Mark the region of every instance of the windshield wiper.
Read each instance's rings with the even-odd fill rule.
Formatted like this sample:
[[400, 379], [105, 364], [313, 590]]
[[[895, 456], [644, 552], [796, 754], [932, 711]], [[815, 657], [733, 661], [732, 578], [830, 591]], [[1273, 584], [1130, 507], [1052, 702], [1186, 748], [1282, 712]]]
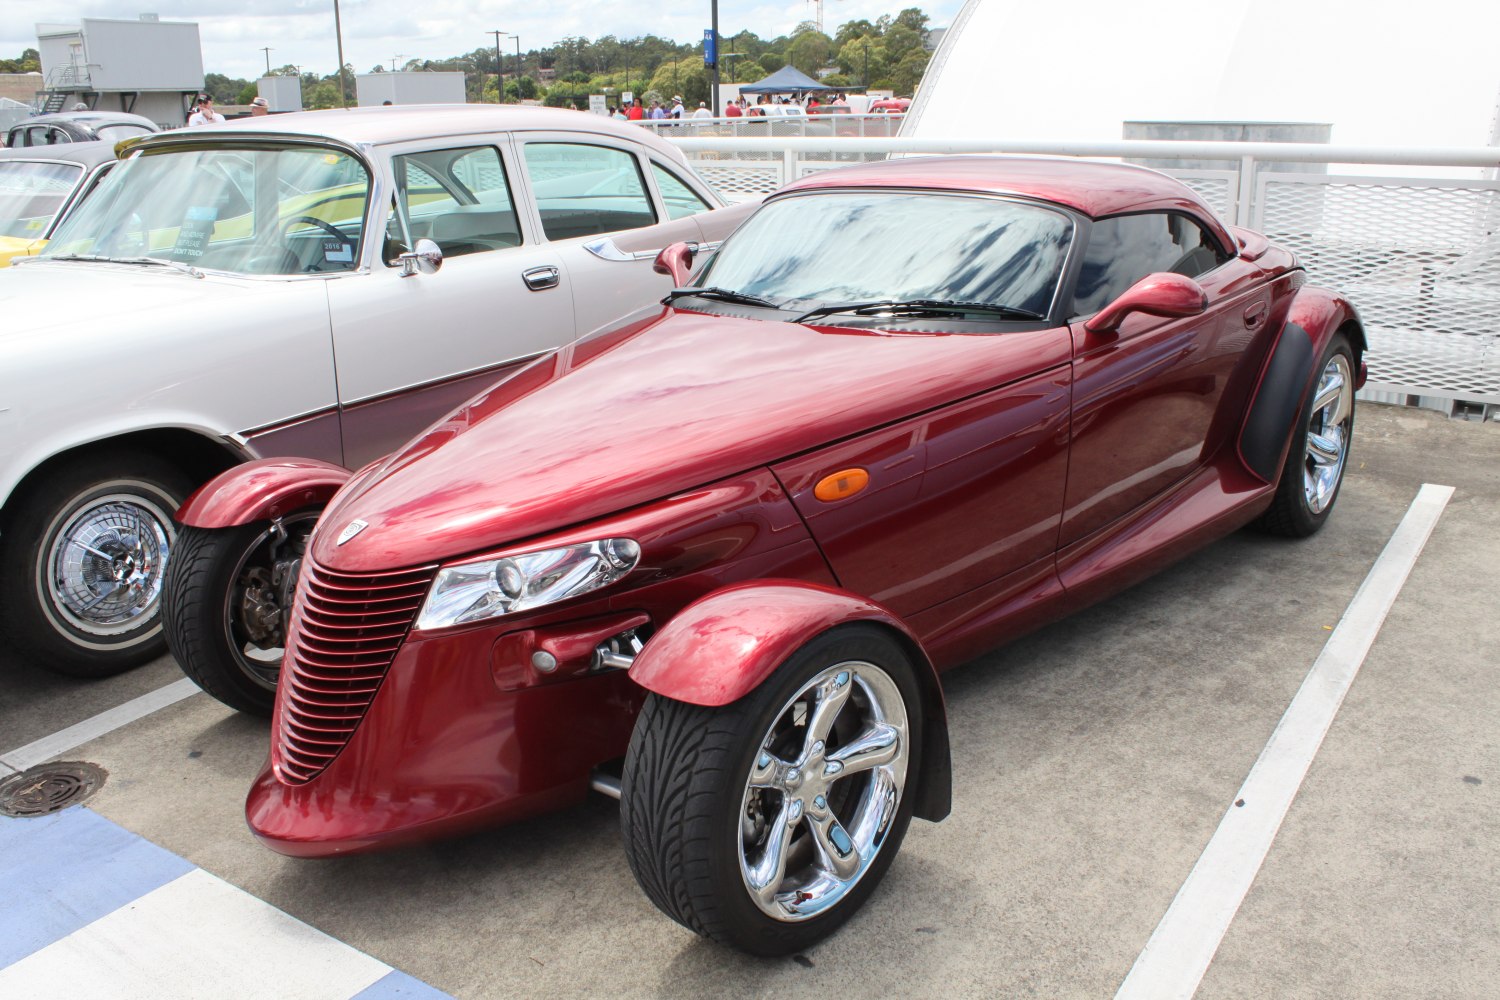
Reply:
[[914, 298], [916, 299], [860, 301], [829, 304], [812, 309], [795, 318], [792, 322], [801, 323], [820, 317], [842, 313], [853, 313], [859, 315], [939, 315], [950, 316], [978, 312], [1016, 319], [1043, 320], [1045, 316], [1034, 311], [1016, 307], [978, 301]]
[[664, 305], [683, 297], [699, 297], [731, 303], [776, 308], [776, 303], [764, 298], [714, 286], [707, 287], [693, 287], [672, 289], [662, 301]]
[[205, 277], [204, 272], [185, 263], [147, 256], [125, 257], [112, 257], [103, 255], [68, 253], [48, 255], [39, 259], [71, 261], [82, 261], [142, 265], [167, 266], [197, 278]]

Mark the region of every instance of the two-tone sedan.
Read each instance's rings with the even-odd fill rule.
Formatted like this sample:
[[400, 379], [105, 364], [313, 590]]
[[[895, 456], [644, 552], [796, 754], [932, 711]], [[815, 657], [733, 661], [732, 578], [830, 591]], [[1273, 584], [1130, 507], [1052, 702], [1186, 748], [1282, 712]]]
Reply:
[[[660, 298], [671, 284], [651, 270], [656, 252], [673, 241], [717, 242], [731, 230], [742, 210], [726, 210], [669, 143], [605, 118], [537, 108], [436, 106], [307, 112], [143, 136], [33, 259], [0, 274], [0, 625], [18, 650], [40, 665], [84, 676], [114, 672], [162, 653], [162, 581], [176, 541], [172, 513], [196, 486], [234, 463], [294, 453], [356, 468], [387, 452], [494, 380], [572, 339]], [[307, 527], [269, 517], [257, 536], [240, 539], [244, 566], [214, 609], [182, 608], [195, 661], [210, 657], [252, 673], [281, 660], [277, 570]]]
[[[1019, 633], [1117, 591], [1197, 547], [1249, 523], [1286, 536], [1311, 535], [1330, 517], [1348, 457], [1365, 338], [1353, 307], [1311, 283], [1293, 255], [1251, 232], [1224, 226], [1184, 184], [1145, 168], [1084, 162], [967, 157], [903, 160], [820, 173], [774, 194], [690, 281], [688, 247], [668, 247], [658, 264], [680, 284], [659, 313], [617, 325], [547, 356], [464, 405], [392, 456], [357, 473], [333, 497], [301, 560], [266, 765], [247, 797], [249, 826], [274, 851], [318, 857], [443, 835], [567, 805], [596, 787], [620, 795], [626, 853], [643, 890], [659, 908], [694, 931], [761, 955], [795, 952], [832, 931], [868, 897], [892, 862], [912, 816], [938, 821], [950, 808], [949, 742], [938, 673]], [[199, 493], [181, 513], [193, 538], [328, 487], [340, 470], [272, 461], [226, 474]]]

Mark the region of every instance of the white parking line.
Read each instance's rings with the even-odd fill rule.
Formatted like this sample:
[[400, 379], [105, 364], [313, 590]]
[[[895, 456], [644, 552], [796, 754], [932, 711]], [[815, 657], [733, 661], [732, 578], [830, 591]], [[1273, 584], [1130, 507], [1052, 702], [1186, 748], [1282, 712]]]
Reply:
[[81, 745], [182, 700], [201, 690], [193, 681], [185, 677], [177, 681], [31, 743], [0, 755], [0, 765], [6, 771], [21, 771], [65, 753]]
[[1192, 998], [1236, 913], [1255, 878], [1298, 789], [1374, 639], [1454, 491], [1452, 487], [1424, 484], [1360, 587], [1223, 818], [1220, 825], [1116, 994], [1116, 1000]]

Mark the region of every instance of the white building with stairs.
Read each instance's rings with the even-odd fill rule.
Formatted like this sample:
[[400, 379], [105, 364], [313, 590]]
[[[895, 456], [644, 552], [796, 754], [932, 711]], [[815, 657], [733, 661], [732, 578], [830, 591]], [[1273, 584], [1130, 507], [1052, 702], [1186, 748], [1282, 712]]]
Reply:
[[184, 125], [192, 101], [205, 82], [198, 26], [196, 22], [163, 21], [153, 14], [143, 14], [136, 20], [85, 18], [74, 24], [36, 24], [43, 89], [37, 93], [38, 110], [48, 112], [69, 110], [81, 103], [94, 110], [116, 110], [142, 115], [165, 127]]

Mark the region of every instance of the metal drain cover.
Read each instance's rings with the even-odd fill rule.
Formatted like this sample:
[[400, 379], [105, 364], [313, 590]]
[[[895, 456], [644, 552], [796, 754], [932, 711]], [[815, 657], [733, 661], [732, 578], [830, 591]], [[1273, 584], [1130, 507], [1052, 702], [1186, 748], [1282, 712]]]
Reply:
[[89, 762], [55, 762], [37, 766], [0, 780], [0, 815], [23, 818], [44, 816], [85, 801], [104, 785], [108, 775], [105, 770]]

